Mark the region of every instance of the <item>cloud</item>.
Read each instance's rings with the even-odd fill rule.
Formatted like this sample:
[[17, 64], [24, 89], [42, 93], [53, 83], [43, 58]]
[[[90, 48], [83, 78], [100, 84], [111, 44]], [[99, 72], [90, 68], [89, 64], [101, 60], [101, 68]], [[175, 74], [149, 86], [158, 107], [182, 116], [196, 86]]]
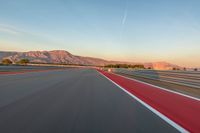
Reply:
[[38, 46], [46, 46], [51, 47], [60, 45], [62, 47], [66, 45], [65, 42], [60, 39], [54, 38], [54, 36], [42, 33], [34, 32], [19, 28], [12, 25], [9, 25], [0, 23], [0, 33], [4, 34], [8, 37], [4, 38], [1, 38], [0, 41], [0, 45], [3, 44], [2, 41], [7, 42], [9, 42], [9, 44], [20, 46], [21, 44], [29, 46], [28, 45], [35, 47]]
[[0, 24], [0, 32], [14, 35], [19, 35], [24, 34], [24, 31], [20, 30], [13, 26], [8, 25]]

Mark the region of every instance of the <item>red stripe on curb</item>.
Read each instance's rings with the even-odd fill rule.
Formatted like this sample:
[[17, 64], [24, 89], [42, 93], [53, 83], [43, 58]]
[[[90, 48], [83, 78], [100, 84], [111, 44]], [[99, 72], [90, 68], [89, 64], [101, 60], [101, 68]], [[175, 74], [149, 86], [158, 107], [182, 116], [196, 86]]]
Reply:
[[97, 70], [107, 77], [128, 91], [149, 105], [167, 117], [187, 130], [191, 132], [194, 132], [199, 133], [200, 131], [200, 101], [196, 100], [180, 95], [163, 90], [160, 89], [149, 85], [145, 84], [129, 79], [120, 76], [115, 74], [109, 73], [101, 70]]

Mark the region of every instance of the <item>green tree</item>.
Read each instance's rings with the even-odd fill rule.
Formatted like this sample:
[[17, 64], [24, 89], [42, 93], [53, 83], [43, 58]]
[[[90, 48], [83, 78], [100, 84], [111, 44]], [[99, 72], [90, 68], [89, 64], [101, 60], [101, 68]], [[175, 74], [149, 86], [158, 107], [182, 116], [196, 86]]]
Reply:
[[145, 69], [143, 68], [145, 68], [144, 65], [134, 65], [133, 68]]
[[27, 59], [22, 59], [16, 63], [20, 64], [25, 65], [30, 62], [29, 61], [28, 59]]
[[2, 62], [2, 64], [7, 65], [13, 64], [11, 63], [13, 62], [9, 59], [3, 59]]
[[111, 64], [104, 66], [107, 68], [134, 68], [145, 69], [144, 65], [140, 65], [139, 63], [139, 65], [135, 65], [123, 64]]

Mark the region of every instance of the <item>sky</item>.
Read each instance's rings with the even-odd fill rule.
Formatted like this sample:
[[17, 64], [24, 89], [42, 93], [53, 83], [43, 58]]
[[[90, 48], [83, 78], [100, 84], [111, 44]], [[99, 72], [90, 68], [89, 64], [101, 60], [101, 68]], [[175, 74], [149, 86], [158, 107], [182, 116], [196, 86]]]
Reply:
[[135, 62], [151, 62], [164, 61], [186, 67], [200, 67], [200, 0], [0, 0], [0, 51], [22, 51], [45, 50], [66, 50], [74, 54], [78, 55], [96, 57], [111, 60], [115, 60]]

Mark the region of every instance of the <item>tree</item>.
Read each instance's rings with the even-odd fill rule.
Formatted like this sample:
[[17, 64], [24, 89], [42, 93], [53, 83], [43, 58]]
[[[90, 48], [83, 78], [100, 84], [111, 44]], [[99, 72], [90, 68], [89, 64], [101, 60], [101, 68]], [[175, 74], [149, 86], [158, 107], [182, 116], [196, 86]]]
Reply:
[[29, 61], [28, 59], [27, 59], [22, 59], [16, 63], [25, 65], [30, 62]]
[[13, 64], [11, 63], [13, 62], [9, 59], [3, 59], [2, 62], [2, 64], [7, 65]]
[[133, 68], [144, 69], [145, 68], [144, 65], [134, 65]]
[[183, 70], [186, 71], [187, 70], [184, 66]]
[[141, 64], [136, 65], [124, 64], [111, 64], [104, 66], [107, 68], [132, 68], [141, 69], [145, 69], [144, 65], [139, 65]]
[[196, 69], [195, 67], [194, 71], [198, 71], [197, 67]]

